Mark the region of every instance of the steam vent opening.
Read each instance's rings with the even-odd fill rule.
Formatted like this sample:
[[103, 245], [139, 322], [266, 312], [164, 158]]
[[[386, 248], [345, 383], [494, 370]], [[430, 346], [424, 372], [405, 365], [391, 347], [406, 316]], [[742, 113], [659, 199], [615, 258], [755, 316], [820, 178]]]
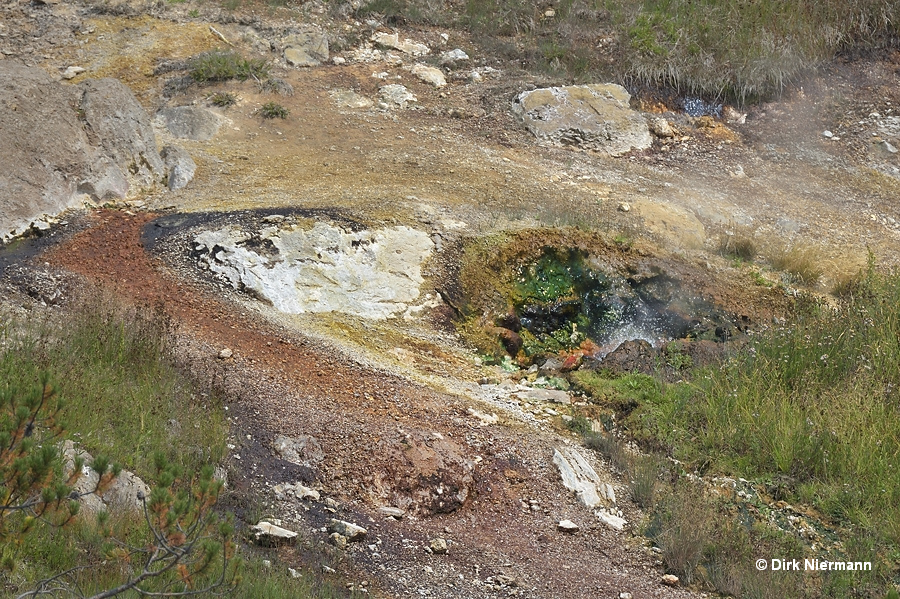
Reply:
[[[718, 353], [723, 343], [744, 331], [747, 323], [726, 313], [686, 285], [663, 262], [647, 258], [630, 262], [617, 251], [613, 257], [586, 249], [545, 246], [509, 268], [505, 284], [499, 282], [492, 291], [506, 296], [491, 308], [483, 306], [481, 316], [481, 350], [493, 342], [495, 358], [503, 352], [521, 365], [541, 364], [549, 357], [560, 358], [574, 366], [585, 360], [601, 361], [612, 353], [643, 353], [646, 364], [636, 364], [637, 370], [651, 370], [653, 357], [674, 341], [703, 348], [708, 353]], [[470, 291], [469, 297], [492, 295]], [[479, 344], [476, 334], [470, 336]], [[470, 279], [462, 284], [477, 282]]]

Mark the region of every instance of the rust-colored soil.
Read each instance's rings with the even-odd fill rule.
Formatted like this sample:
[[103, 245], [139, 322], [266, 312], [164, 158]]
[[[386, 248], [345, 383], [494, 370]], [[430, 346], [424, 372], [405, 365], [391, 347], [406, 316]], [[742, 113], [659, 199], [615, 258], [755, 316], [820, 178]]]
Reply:
[[[627, 590], [635, 597], [688, 596], [692, 593], [661, 586], [653, 557], [629, 535], [606, 529], [561, 486], [551, 460], [552, 446], [562, 440], [517, 426], [484, 426], [466, 413], [467, 402], [340, 358], [315, 343], [240, 313], [234, 305], [208, 294], [199, 286], [171, 277], [162, 266], [143, 251], [139, 233], [155, 215], [102, 211], [94, 214], [95, 224], [44, 256], [53, 266], [66, 268], [137, 303], [163, 304], [179, 325], [195, 372], [216, 377], [238, 399], [232, 404], [234, 445], [232, 486], [267, 505], [273, 482], [298, 482], [323, 486], [326, 495], [340, 501], [339, 517], [358, 522], [370, 530], [366, 544], [350, 546], [353, 560], [339, 562], [351, 580], [357, 577], [389, 596], [406, 596], [419, 588], [440, 589], [440, 597], [495, 597], [502, 591], [483, 581], [501, 574], [516, 582], [501, 593], [527, 597], [614, 597]], [[270, 448], [276, 434], [316, 436], [325, 452], [325, 461], [314, 469], [299, 468], [276, 458]], [[448, 490], [467, 476], [459, 464], [482, 458], [470, 474], [469, 497], [454, 513], [433, 514], [426, 488], [443, 481]], [[279, 505], [291, 525], [316, 530], [332, 515], [315, 506], [310, 511]], [[406, 502], [410, 515], [397, 523], [378, 516], [375, 507]], [[423, 552], [429, 539], [438, 536], [451, 540], [451, 552], [440, 556]], [[556, 522], [568, 518], [579, 524], [583, 531], [573, 537], [556, 531]], [[225, 364], [214, 356], [224, 346], [233, 349], [234, 357]], [[538, 500], [540, 509], [522, 508], [522, 501]], [[324, 541], [326, 534], [311, 532], [312, 541]], [[638, 516], [625, 502], [626, 518]]]

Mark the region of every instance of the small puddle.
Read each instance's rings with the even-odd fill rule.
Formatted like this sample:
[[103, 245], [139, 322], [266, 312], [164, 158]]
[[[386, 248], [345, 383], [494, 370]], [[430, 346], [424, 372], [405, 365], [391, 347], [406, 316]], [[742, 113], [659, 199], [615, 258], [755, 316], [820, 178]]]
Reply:
[[513, 327], [518, 324], [526, 356], [584, 348], [586, 340], [599, 347], [591, 353], [601, 357], [614, 350], [625, 340], [645, 340], [656, 347], [670, 340], [686, 338], [716, 340], [726, 336], [725, 317], [710, 303], [684, 289], [677, 280], [659, 271], [629, 277], [612, 270], [599, 259], [577, 250], [546, 249], [539, 259], [521, 268], [515, 287], [514, 312], [509, 318]]
[[466, 248], [459, 279], [460, 331], [483, 353], [498, 359], [506, 352], [523, 365], [552, 356], [578, 356], [602, 359], [628, 341], [643, 341], [658, 349], [673, 340], [721, 342], [744, 330], [748, 323], [725, 312], [682, 280], [700, 281], [706, 273], [693, 273], [691, 267], [670, 258], [656, 258], [643, 250], [634, 250], [591, 233], [560, 230], [532, 230], [505, 236], [496, 241], [475, 241]]

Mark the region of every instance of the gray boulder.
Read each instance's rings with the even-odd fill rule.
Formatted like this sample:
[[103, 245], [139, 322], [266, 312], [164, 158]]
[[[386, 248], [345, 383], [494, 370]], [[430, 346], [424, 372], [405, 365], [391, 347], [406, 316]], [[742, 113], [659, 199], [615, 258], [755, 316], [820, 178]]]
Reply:
[[278, 435], [273, 443], [273, 447], [277, 455], [285, 460], [298, 465], [306, 467], [313, 468], [320, 464], [324, 459], [324, 453], [319, 443], [316, 438], [308, 435], [299, 435], [296, 437], [289, 437], [282, 435]]
[[285, 61], [296, 67], [315, 67], [329, 60], [329, 48], [327, 36], [322, 31], [312, 31], [292, 35], [287, 37], [283, 40]]
[[166, 128], [171, 134], [177, 138], [199, 141], [208, 141], [216, 135], [221, 124], [221, 119], [217, 114], [203, 107], [186, 106], [161, 109], [157, 114], [156, 121], [157, 125]]
[[381, 105], [387, 108], [406, 108], [408, 103], [417, 101], [417, 98], [404, 86], [400, 84], [389, 84], [379, 88], [378, 97]]
[[8, 60], [0, 62], [0, 208], [0, 238], [21, 234], [47, 215], [55, 216], [69, 208], [81, 206], [86, 194], [96, 201], [124, 198], [135, 189], [160, 182], [164, 174], [162, 161], [157, 151], [148, 117], [127, 87], [115, 80], [90, 80], [76, 86], [57, 82], [41, 69], [24, 66]]
[[619, 156], [633, 149], [644, 149], [651, 146], [652, 140], [648, 125], [642, 115], [629, 107], [630, 95], [622, 86], [611, 84], [596, 84], [562, 87], [543, 88], [521, 93], [513, 100], [513, 112], [522, 118], [527, 128], [541, 141], [555, 145], [574, 145], [585, 149], [604, 152], [612, 156]]
[[170, 190], [177, 190], [183, 188], [192, 180], [196, 170], [196, 164], [185, 150], [177, 146], [171, 145], [167, 145], [162, 150], [160, 154], [163, 160], [168, 173], [168, 178], [167, 185]]
[[366, 538], [367, 533], [366, 529], [350, 522], [335, 519], [331, 519], [328, 524], [327, 529], [330, 532], [339, 534], [344, 537], [349, 541], [360, 541]]
[[299, 534], [280, 526], [281, 521], [276, 519], [274, 523], [263, 520], [252, 526], [250, 530], [253, 540], [259, 545], [267, 547], [274, 547], [284, 545], [294, 544]]
[[108, 157], [115, 166], [122, 168], [129, 181], [139, 187], [145, 187], [159, 181], [164, 170], [163, 162], [158, 152], [150, 118], [128, 88], [117, 79], [87, 80], [79, 85], [82, 91], [81, 108], [90, 131], [98, 136], [103, 155]]
[[81, 475], [74, 485], [74, 490], [85, 495], [80, 498], [80, 502], [85, 510], [92, 514], [102, 511], [129, 512], [134, 513], [142, 511], [143, 502], [140, 497], [149, 498], [151, 490], [147, 484], [131, 472], [122, 470], [107, 490], [100, 495], [93, 493], [99, 480], [99, 474], [88, 467], [94, 460], [89, 453], [76, 447], [72, 441], [65, 441], [62, 450], [64, 465], [64, 471], [67, 477], [71, 475], [74, 469], [75, 458], [80, 457], [84, 463]]

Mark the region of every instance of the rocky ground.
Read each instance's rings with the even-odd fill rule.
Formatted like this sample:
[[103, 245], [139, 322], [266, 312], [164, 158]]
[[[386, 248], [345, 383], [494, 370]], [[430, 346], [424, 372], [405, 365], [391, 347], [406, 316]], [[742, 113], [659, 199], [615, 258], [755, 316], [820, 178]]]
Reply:
[[[716, 251], [724, 234], [752, 234], [761, 248], [786, 244], [810, 249], [825, 268], [820, 291], [862, 266], [870, 250], [882, 264], [893, 265], [898, 255], [898, 91], [895, 53], [836, 62], [781, 100], [746, 109], [709, 107], [714, 116], [691, 116], [644, 95], [632, 101], [649, 132], [629, 138], [638, 149], [605, 151], [586, 133], [581, 139], [535, 138], [511, 108], [518, 93], [553, 84], [491, 57], [458, 31], [395, 30], [383, 24], [338, 17], [311, 1], [300, 9], [231, 13], [208, 5], [15, 1], [0, 7], [0, 63], [39, 67], [64, 86], [115, 76], [129, 87], [151, 119], [158, 146], [178, 146], [196, 165], [192, 180], [174, 191], [132, 180], [127, 196], [102, 208], [37, 221], [42, 239], [1, 256], [4, 304], [25, 312], [61, 302], [74, 286], [105, 286], [127, 301], [163, 306], [179, 323], [181, 357], [200, 376], [214, 380], [230, 392], [231, 437], [228, 464], [232, 508], [249, 520], [265, 512], [319, 548], [315, 565], [333, 569], [372, 595], [391, 597], [688, 597], [702, 593], [664, 584], [660, 562], [638, 534], [643, 515], [629, 499], [625, 480], [598, 456], [578, 448], [596, 474], [597, 504], [589, 508], [564, 486], [554, 455], [579, 447], [558, 416], [565, 411], [496, 367], [485, 367], [455, 333], [447, 300], [463, 241], [505, 231], [568, 225], [596, 228], [627, 239], [630, 248], [730, 314], [760, 327], [783, 315], [790, 291], [761, 284]], [[321, 223], [357, 233], [345, 255], [391, 229], [421, 232], [423, 260], [403, 265], [402, 277], [415, 282], [420, 295], [384, 319], [356, 309], [289, 314], [215, 276], [216, 246], [198, 250], [196, 235], [210, 223], [238, 230], [278, 229], [256, 239], [255, 260], [262, 260], [273, 235], [283, 241], [288, 223], [302, 233]], [[198, 84], [185, 79], [188, 59], [204, 51], [234, 46], [244, 55], [270, 60], [273, 80]], [[349, 521], [368, 530], [363, 540], [335, 533], [330, 519]], [[270, 101], [289, 110], [287, 119], [263, 119], [258, 111]], [[309, 559], [302, 549], [284, 547], [279, 557], [293, 565]], [[235, 94], [235, 105], [219, 108], [210, 101], [217, 91]], [[578, 530], [559, 530], [563, 519]]]

